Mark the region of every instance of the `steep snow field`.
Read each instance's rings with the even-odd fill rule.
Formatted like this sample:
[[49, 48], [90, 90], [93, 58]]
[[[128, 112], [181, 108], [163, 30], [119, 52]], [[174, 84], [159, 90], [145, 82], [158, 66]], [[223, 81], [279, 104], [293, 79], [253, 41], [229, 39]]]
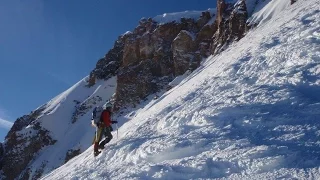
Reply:
[[[289, 0], [282, 1], [276, 0], [275, 0], [272, 2], [271, 2], [272, 0], [266, 0], [264, 1], [258, 0], [262, 2], [260, 2], [256, 5], [254, 9], [253, 14], [248, 21], [252, 24], [256, 23], [265, 24], [263, 23], [269, 20], [274, 16], [275, 16], [279, 13], [284, 9], [290, 5], [291, 1]], [[251, 12], [252, 7], [251, 9], [250, 7], [248, 11]]]
[[[205, 179], [209, 178], [226, 179], [320, 179], [320, 35], [320, 0], [299, 0], [298, 2], [268, 17], [268, 21], [264, 21], [256, 29], [251, 31], [242, 39], [217, 56], [208, 58], [198, 69], [185, 78], [177, 78], [175, 87], [158, 98], [126, 115], [117, 118], [123, 125], [119, 128], [119, 136], [113, 131], [114, 138], [100, 155], [94, 159], [92, 146], [84, 152], [67, 163], [44, 177], [44, 179], [162, 179]], [[269, 3], [280, 2], [274, 0]]]
[[[94, 135], [95, 129], [90, 126], [91, 113], [91, 109], [97, 105], [102, 105], [114, 94], [116, 86], [116, 78], [111, 78], [107, 81], [100, 81], [90, 88], [86, 87], [88, 77], [86, 77], [73, 86], [44, 105], [40, 107], [43, 111], [38, 120], [43, 125], [41, 126], [49, 130], [52, 138], [57, 141], [54, 145], [43, 148], [37, 155], [36, 160], [30, 163], [34, 174], [36, 169], [40, 168], [45, 165], [44, 173], [47, 173], [63, 164], [65, 160], [67, 151], [70, 150], [77, 150], [84, 151], [91, 145]], [[74, 123], [72, 121], [73, 113], [77, 107], [81, 106], [86, 108], [82, 108], [82, 115], [78, 115]], [[30, 132], [33, 132], [31, 125], [30, 125], [18, 133], [23, 136], [28, 136]]]

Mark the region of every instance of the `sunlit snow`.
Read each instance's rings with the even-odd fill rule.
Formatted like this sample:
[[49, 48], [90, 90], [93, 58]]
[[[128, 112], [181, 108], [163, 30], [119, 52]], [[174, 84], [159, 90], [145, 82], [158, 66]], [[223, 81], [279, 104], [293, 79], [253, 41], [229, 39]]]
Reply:
[[[320, 153], [320, 36], [320, 4], [318, 0], [300, 0], [294, 4], [281, 10], [266, 19], [256, 29], [252, 30], [242, 39], [217, 56], [211, 57], [204, 61], [199, 68], [192, 73], [179, 77], [171, 84], [176, 86], [156, 99], [150, 98], [149, 102], [136, 108], [121, 116], [115, 116], [120, 123], [119, 133], [113, 132], [114, 138], [100, 155], [94, 159], [92, 146], [84, 152], [56, 170], [46, 175], [43, 179], [199, 179], [283, 179], [319, 179]], [[88, 127], [76, 132], [68, 132], [63, 128], [54, 135], [59, 138], [62, 132], [66, 133], [64, 139], [75, 138], [78, 132], [79, 139], [86, 140], [90, 143], [90, 138], [85, 138], [93, 135], [85, 121], [86, 116], [78, 126]], [[65, 102], [66, 96], [61, 95], [60, 106]], [[270, 3], [278, 3], [283, 0], [274, 0]], [[58, 147], [64, 147], [65, 141]], [[269, 8], [275, 6], [269, 3]], [[58, 156], [58, 152], [51, 157]]]

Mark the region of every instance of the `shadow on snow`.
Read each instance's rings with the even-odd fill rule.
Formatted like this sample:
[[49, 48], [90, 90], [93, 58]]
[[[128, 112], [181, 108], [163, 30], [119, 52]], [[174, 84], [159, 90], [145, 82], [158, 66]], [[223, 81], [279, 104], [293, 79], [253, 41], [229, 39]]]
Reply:
[[[300, 85], [297, 86], [288, 86], [283, 88], [290, 89], [291, 97], [292, 98], [271, 104], [249, 104], [232, 107], [223, 108], [216, 119], [219, 121], [217, 125], [223, 128], [229, 126], [227, 136], [232, 139], [248, 139], [252, 144], [259, 145], [265, 145], [271, 147], [271, 152], [264, 156], [284, 156], [286, 160], [286, 163], [279, 166], [290, 168], [305, 168], [320, 167], [320, 145], [319, 141], [320, 131], [320, 86]], [[272, 90], [280, 87], [264, 87]]]

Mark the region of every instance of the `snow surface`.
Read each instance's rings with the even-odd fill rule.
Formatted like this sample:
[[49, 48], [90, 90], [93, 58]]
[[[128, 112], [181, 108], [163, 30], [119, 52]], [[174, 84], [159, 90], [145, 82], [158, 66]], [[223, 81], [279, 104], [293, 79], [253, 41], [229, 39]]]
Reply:
[[[319, 122], [320, 114], [320, 13], [318, 0], [301, 0], [280, 12], [273, 14], [265, 24], [248, 33], [245, 37], [217, 56], [208, 58], [199, 68], [184, 79], [177, 78], [173, 84], [180, 83], [157, 99], [151, 100], [149, 104], [138, 107], [127, 114], [118, 117], [120, 127], [118, 136], [113, 131], [114, 138], [100, 155], [94, 159], [92, 146], [83, 153], [71, 160], [63, 166], [48, 174], [43, 179], [198, 179], [320, 179], [320, 126]], [[268, 6], [273, 7], [280, 1], [272, 0]]]
[[[43, 173], [47, 173], [60, 166], [64, 163], [66, 156], [68, 150], [79, 150], [82, 152], [88, 148], [91, 144], [94, 136], [95, 129], [91, 125], [91, 113], [93, 108], [98, 105], [102, 106], [115, 92], [116, 84], [116, 77], [111, 78], [107, 81], [99, 81], [91, 88], [86, 87], [88, 78], [87, 76], [69, 89], [57, 96], [40, 108], [44, 108], [38, 120], [44, 128], [50, 131], [50, 136], [57, 141], [53, 146], [49, 146], [44, 148], [38, 153], [36, 158], [30, 164], [34, 171], [42, 166], [43, 162], [46, 166]], [[84, 104], [89, 107], [82, 116], [79, 116], [76, 122], [72, 124], [72, 116], [76, 109], [76, 107], [81, 105]], [[29, 125], [24, 129], [16, 133], [27, 136], [34, 132], [32, 126]], [[101, 99], [97, 98], [101, 96]]]
[[200, 11], [186, 11], [182, 12], [168, 13], [164, 13], [163, 15], [159, 15], [154, 17], [153, 20], [159, 23], [160, 24], [164, 24], [168, 23], [173, 22], [179, 23], [182, 17], [183, 18], [190, 18], [195, 20], [199, 19], [202, 13], [202, 12], [209, 11], [211, 15], [215, 14], [216, 10], [215, 8], [209, 8], [208, 10]]
[[[260, 0], [257, 4], [254, 11], [252, 16], [248, 19], [249, 25], [258, 24], [262, 24], [265, 22], [269, 21], [273, 16], [277, 16], [280, 13], [286, 8], [290, 6], [290, 0], [268, 0], [262, 1]], [[251, 9], [250, 11], [247, 12], [251, 12]]]

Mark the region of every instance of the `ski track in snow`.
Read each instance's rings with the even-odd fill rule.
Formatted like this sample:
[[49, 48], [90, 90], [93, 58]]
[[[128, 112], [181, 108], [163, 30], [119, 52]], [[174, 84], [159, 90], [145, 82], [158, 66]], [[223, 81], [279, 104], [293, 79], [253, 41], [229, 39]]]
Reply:
[[[320, 126], [319, 122], [320, 114], [320, 20], [319, 0], [300, 0], [294, 4], [251, 31], [242, 39], [217, 56], [208, 58], [199, 68], [184, 79], [175, 87], [157, 99], [127, 115], [119, 118], [122, 125], [119, 131], [119, 139], [114, 131], [114, 138], [102, 153], [94, 159], [92, 146], [83, 153], [44, 177], [44, 179], [158, 179], [207, 179], [320, 179], [320, 161]], [[125, 123], [123, 119], [131, 119]]]

